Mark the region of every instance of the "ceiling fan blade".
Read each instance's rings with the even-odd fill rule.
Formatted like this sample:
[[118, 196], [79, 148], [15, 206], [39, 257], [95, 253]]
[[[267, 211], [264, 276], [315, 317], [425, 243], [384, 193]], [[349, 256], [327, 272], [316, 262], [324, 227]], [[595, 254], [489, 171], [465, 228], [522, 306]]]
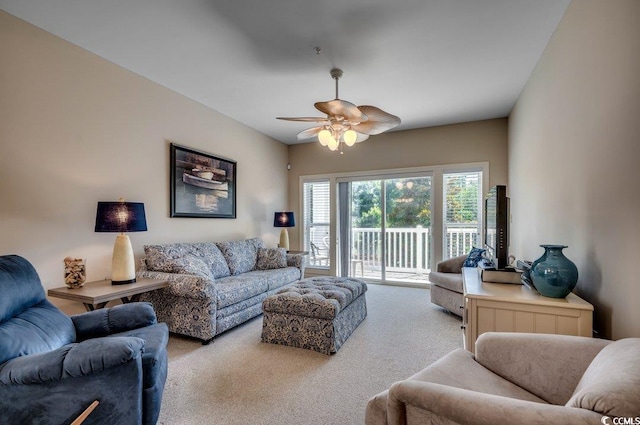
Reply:
[[324, 130], [324, 126], [320, 126], [316, 127], [310, 128], [299, 133], [298, 132], [297, 139], [299, 141], [305, 140], [316, 136], [323, 128]]
[[368, 105], [361, 106], [358, 106], [358, 109], [368, 116], [368, 120], [359, 124], [352, 125], [352, 127], [355, 131], [371, 135], [375, 135], [389, 130], [399, 125], [401, 121], [399, 117], [390, 114], [376, 107]]
[[328, 119], [325, 117], [277, 117], [276, 119], [291, 121], [306, 122], [327, 122], [328, 124]]
[[369, 137], [369, 135], [367, 134], [356, 132], [357, 136], [356, 143], [359, 143], [364, 141], [368, 139]]
[[338, 115], [344, 117], [345, 120], [352, 122], [362, 122], [367, 121], [368, 117], [356, 106], [350, 102], [338, 99], [324, 102], [317, 102], [313, 105], [319, 110], [330, 116]]

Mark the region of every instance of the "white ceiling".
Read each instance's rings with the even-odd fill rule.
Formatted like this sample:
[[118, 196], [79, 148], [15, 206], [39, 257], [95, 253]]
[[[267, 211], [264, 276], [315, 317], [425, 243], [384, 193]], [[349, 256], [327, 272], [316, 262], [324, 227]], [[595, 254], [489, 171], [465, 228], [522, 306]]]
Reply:
[[296, 134], [311, 124], [276, 120], [276, 116], [323, 116], [313, 106], [314, 102], [335, 98], [335, 85], [329, 74], [330, 68], [339, 67], [345, 71], [340, 83], [340, 98], [356, 104], [371, 104], [400, 117], [403, 122], [394, 131], [507, 116], [562, 16], [570, 0], [152, 0], [0, 0], [0, 8], [104, 58], [212, 108], [284, 143], [297, 143]]

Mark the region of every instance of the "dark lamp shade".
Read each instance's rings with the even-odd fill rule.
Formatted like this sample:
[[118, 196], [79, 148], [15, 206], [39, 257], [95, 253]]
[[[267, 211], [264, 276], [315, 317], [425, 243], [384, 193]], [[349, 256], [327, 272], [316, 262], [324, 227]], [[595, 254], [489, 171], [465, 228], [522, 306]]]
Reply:
[[295, 227], [295, 220], [293, 212], [275, 212], [274, 219], [274, 227]]
[[144, 203], [130, 202], [98, 202], [96, 215], [95, 232], [121, 232], [119, 233], [132, 232], [147, 231], [147, 227], [144, 207]]

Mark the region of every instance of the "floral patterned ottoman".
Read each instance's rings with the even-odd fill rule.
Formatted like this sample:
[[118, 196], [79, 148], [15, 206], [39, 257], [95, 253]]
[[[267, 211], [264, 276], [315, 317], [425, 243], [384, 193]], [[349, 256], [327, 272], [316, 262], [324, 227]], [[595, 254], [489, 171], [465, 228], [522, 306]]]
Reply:
[[263, 301], [263, 319], [262, 342], [278, 344], [314, 350], [326, 354], [335, 354], [355, 329], [366, 317], [366, 284], [358, 279], [337, 277], [315, 277], [302, 280], [270, 296]]

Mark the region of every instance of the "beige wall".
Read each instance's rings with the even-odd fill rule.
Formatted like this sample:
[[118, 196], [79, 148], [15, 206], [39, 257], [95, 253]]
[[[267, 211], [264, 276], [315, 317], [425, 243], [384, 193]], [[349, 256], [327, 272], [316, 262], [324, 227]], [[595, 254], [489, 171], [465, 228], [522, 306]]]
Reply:
[[[288, 180], [289, 200], [289, 208], [299, 214], [299, 176], [322, 174], [432, 166], [489, 161], [489, 185], [507, 184], [507, 119], [496, 119], [482, 121], [387, 133], [371, 136], [368, 140], [345, 149], [343, 155], [332, 151], [316, 142], [289, 146], [289, 160], [291, 167]], [[300, 226], [290, 230], [291, 246], [299, 249]]]
[[[96, 203], [100, 200], [116, 200], [120, 197], [145, 203], [149, 231], [130, 234], [136, 257], [141, 256], [143, 244], [179, 241], [215, 241], [257, 236], [262, 236], [269, 245], [276, 246], [278, 234], [272, 226], [273, 212], [286, 206], [287, 147], [233, 120], [0, 11], [0, 173], [0, 254], [21, 254], [34, 264], [47, 288], [63, 285], [63, 257], [74, 256], [87, 258], [89, 281], [110, 276], [111, 252], [116, 234], [94, 233]], [[237, 219], [169, 218], [169, 141], [236, 160], [238, 168]]]
[[[511, 251], [520, 258], [534, 259], [541, 254], [540, 242], [569, 244], [566, 254], [576, 262], [581, 273], [577, 292], [596, 306], [596, 328], [605, 337], [640, 336], [640, 287], [635, 280], [635, 260], [640, 257], [640, 206], [637, 188], [638, 135], [640, 131], [640, 2], [633, 0], [579, 0], [571, 4], [509, 118], [507, 176], [507, 121], [499, 119], [378, 135], [340, 155], [312, 143], [287, 147], [241, 124], [0, 11], [0, 249], [0, 254], [18, 253], [33, 262], [47, 288], [62, 284], [62, 259], [67, 255], [87, 258], [90, 281], [108, 276], [114, 235], [93, 233], [96, 201], [121, 198], [146, 203], [149, 232], [130, 234], [138, 258], [145, 243], [216, 240], [262, 236], [269, 245], [277, 243], [278, 232], [270, 224], [273, 211], [286, 207], [297, 212], [299, 175], [388, 169], [490, 161], [490, 185], [508, 183], [512, 204]], [[169, 218], [168, 147], [169, 141], [238, 160], [238, 218], [234, 220]], [[292, 247], [297, 247], [297, 227], [291, 231]], [[78, 306], [53, 301], [72, 311]]]
[[544, 251], [537, 246], [542, 243], [568, 244], [565, 254], [577, 264], [580, 273], [577, 292], [596, 306], [596, 328], [601, 336], [617, 338], [640, 335], [640, 287], [637, 267], [640, 256], [640, 192], [638, 188], [638, 163], [640, 153], [640, 2], [636, 0], [573, 0], [519, 99], [509, 121], [509, 189], [512, 201], [512, 225], [511, 251], [520, 258], [535, 259]]

